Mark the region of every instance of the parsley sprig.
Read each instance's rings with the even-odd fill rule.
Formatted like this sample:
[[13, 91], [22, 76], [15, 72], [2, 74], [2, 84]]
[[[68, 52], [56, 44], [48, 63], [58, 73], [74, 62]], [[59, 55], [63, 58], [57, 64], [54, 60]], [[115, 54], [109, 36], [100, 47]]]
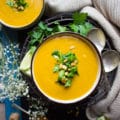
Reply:
[[71, 52], [68, 52], [64, 54], [63, 54], [59, 51], [57, 50], [53, 52], [52, 55], [57, 61], [55, 66], [54, 67], [53, 71], [54, 73], [58, 73], [58, 77], [57, 82], [61, 84], [62, 85], [64, 85], [64, 87], [70, 87], [72, 83], [72, 81], [76, 74], [77, 76], [78, 74], [77, 66], [78, 62], [77, 58], [75, 54]]
[[57, 21], [54, 22], [54, 26], [52, 27], [48, 27], [45, 23], [41, 21], [36, 28], [33, 29], [29, 34], [30, 40], [29, 45], [30, 49], [34, 46], [39, 45], [37, 44], [42, 43], [43, 39], [44, 38], [48, 36], [56, 33], [57, 32], [61, 32], [70, 31], [81, 34], [81, 35], [86, 36], [89, 31], [93, 28], [93, 25], [91, 23], [87, 22], [87, 13], [81, 13], [75, 12], [72, 17], [73, 18], [73, 22], [69, 23], [71, 24], [66, 25], [62, 25]]

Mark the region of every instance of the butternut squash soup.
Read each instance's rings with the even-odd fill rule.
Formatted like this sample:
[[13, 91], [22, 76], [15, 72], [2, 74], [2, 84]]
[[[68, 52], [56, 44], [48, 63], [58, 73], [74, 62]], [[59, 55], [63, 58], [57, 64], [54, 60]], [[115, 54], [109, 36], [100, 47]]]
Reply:
[[[24, 3], [18, 4], [17, 5], [14, 0], [0, 0], [0, 22], [9, 27], [16, 28], [22, 28], [29, 25], [35, 21], [40, 15], [42, 12], [44, 5], [44, 0], [24, 0]], [[12, 2], [10, 1], [14, 1]], [[12, 4], [14, 3], [16, 4]]]
[[[81, 100], [90, 94], [95, 88], [98, 83], [100, 77], [101, 71], [101, 64], [98, 53], [97, 54], [96, 50], [92, 44], [87, 40], [77, 34], [73, 35], [69, 33], [70, 34], [62, 34], [54, 35], [54, 37], [50, 37], [42, 43], [35, 53], [33, 58], [32, 65], [32, 70], [33, 78], [37, 86], [43, 94], [53, 101], [65, 103], [71, 103], [72, 101], [77, 102], [75, 101]], [[77, 68], [77, 74], [72, 77], [70, 85], [67, 86], [66, 88], [63, 81], [63, 85], [58, 83], [58, 78], [59, 74], [57, 70], [55, 67], [57, 64], [61, 72], [62, 66], [60, 68], [60, 64], [58, 64], [58, 60], [57, 56], [52, 57], [54, 56], [51, 56], [56, 54], [56, 50], [60, 54], [65, 55], [69, 53], [75, 55], [75, 60], [79, 61], [75, 63], [78, 63], [76, 64], [75, 64]], [[65, 66], [63, 66], [64, 73], [66, 75], [68, 74], [69, 73], [69, 69], [65, 68]], [[65, 73], [66, 71], [68, 73], [66, 74]], [[63, 73], [60, 73], [61, 76]], [[53, 71], [56, 70], [57, 72]], [[68, 60], [64, 61], [65, 62]], [[63, 78], [65, 77], [64, 75]]]

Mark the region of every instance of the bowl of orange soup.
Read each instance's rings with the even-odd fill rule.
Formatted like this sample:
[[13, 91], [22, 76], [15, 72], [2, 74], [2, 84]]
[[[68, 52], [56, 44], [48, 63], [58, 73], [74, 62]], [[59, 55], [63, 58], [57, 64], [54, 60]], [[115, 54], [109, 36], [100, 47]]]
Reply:
[[55, 102], [59, 103], [68, 104], [78, 102], [88, 97], [95, 89], [99, 82], [101, 78], [102, 72], [102, 64], [100, 55], [97, 49], [94, 44], [90, 42], [91, 41], [86, 38], [85, 38], [78, 34], [70, 32], [65, 32], [61, 33], [58, 33], [49, 37], [45, 39], [43, 43], [39, 45], [37, 49], [34, 54], [32, 61], [32, 73], [33, 79], [37, 87], [41, 93], [49, 99]]
[[1, 0], [0, 3], [0, 23], [4, 24], [6, 26], [11, 28], [18, 29], [25, 28], [31, 25], [37, 21], [41, 16], [44, 10], [44, 0]]

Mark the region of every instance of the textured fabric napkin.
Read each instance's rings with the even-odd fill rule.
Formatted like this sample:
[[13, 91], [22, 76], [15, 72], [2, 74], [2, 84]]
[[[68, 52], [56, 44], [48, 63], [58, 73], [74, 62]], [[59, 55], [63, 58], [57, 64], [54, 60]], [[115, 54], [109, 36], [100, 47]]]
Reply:
[[[80, 12], [88, 12], [88, 15], [93, 19], [99, 23], [103, 29], [104, 29], [111, 39], [116, 49], [120, 52], [120, 0], [65, 0], [46, 0], [46, 14], [51, 15], [61, 12], [66, 12], [71, 11], [80, 10]], [[106, 97], [106, 98], [98, 102], [98, 103], [87, 108], [86, 113], [88, 117], [88, 119], [92, 120], [96, 120], [96, 118], [102, 115], [104, 115], [110, 119], [111, 120], [120, 120], [120, 65], [119, 65], [115, 79], [110, 91]]]

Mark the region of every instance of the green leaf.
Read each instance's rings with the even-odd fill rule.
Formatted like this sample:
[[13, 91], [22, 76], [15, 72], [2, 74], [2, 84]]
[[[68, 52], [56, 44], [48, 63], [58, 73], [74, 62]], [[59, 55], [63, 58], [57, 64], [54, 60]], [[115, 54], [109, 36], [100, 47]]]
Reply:
[[58, 81], [61, 81], [62, 79], [65, 75], [65, 70], [60, 70], [59, 73], [58, 77]]
[[71, 67], [71, 61], [70, 63], [69, 61], [64, 64], [69, 68]]
[[65, 26], [59, 25], [61, 24], [56, 24], [56, 25], [53, 29], [53, 33], [59, 32], [63, 32], [67, 31], [67, 27]]
[[32, 46], [30, 49], [30, 53], [32, 56], [35, 51], [36, 50], [36, 46]]
[[82, 36], [86, 36], [86, 29], [84, 25], [79, 25], [80, 33]]
[[57, 66], [56, 64], [53, 70], [53, 72], [58, 72], [58, 79], [57, 81], [62, 85], [64, 85], [64, 87], [69, 87], [71, 84], [71, 82], [74, 76], [77, 75], [78, 75], [77, 66], [76, 67], [77, 63], [77, 59], [75, 54], [71, 52], [65, 53], [67, 54], [63, 54], [59, 51], [57, 50], [52, 53], [52, 54], [57, 60]]
[[87, 34], [93, 27], [93, 25], [91, 23], [87, 22], [85, 23], [86, 31], [86, 36]]
[[26, 0], [18, 0], [17, 2], [18, 6], [23, 6], [24, 8], [27, 4], [28, 3], [24, 1]]
[[69, 62], [74, 62], [72, 61], [76, 60], [76, 57], [74, 53], [68, 52], [69, 53], [65, 54], [65, 56]]
[[36, 39], [39, 39], [41, 37], [42, 33], [33, 31], [32, 37]]
[[70, 68], [72, 69], [70, 70], [73, 74], [77, 74], [78, 76], [78, 71], [76, 66]]
[[54, 58], [59, 59], [60, 59], [61, 55], [61, 53], [57, 50], [53, 52], [52, 55]]
[[18, 0], [20, 3], [21, 4], [23, 5], [26, 4], [25, 0]]
[[63, 32], [67, 31], [67, 28], [64, 26], [58, 25], [58, 32]]
[[65, 84], [65, 87], [70, 87], [72, 82], [71, 78], [70, 80], [69, 78]]
[[6, 4], [11, 7], [15, 6], [14, 5], [14, 2], [11, 0], [7, 0]]
[[75, 74], [74, 72], [69, 72], [71, 73], [68, 73], [67, 77], [69, 78], [73, 78]]
[[58, 64], [56, 65], [55, 66], [53, 70], [53, 72], [58, 72], [59, 70], [59, 65]]
[[59, 25], [60, 23], [57, 21], [53, 22], [55, 25]]
[[42, 22], [41, 21], [38, 25], [41, 30], [46, 30], [47, 26]]
[[102, 116], [98, 118], [96, 119], [98, 120], [108, 120], [106, 117]]
[[44, 37], [46, 37], [52, 33], [53, 29], [53, 28], [48, 27], [44, 22], [40, 22], [37, 27], [27, 34], [29, 35], [31, 40], [30, 39], [29, 46], [33, 46], [37, 44], [35, 43], [42, 43]]
[[68, 25], [71, 31], [78, 33], [79, 29], [78, 25], [74, 24], [70, 24]]
[[39, 41], [36, 39], [31, 39], [33, 40], [29, 42], [29, 45], [32, 46], [37, 42]]
[[93, 27], [93, 25], [87, 22], [85, 24], [79, 25], [80, 33], [81, 35], [86, 36], [88, 33]]
[[87, 29], [92, 29], [93, 27], [93, 25], [91, 23], [87, 22], [86, 21], [85, 25]]
[[47, 27], [47, 31], [50, 32], [54, 31], [53, 30], [53, 28], [51, 28]]
[[83, 13], [75, 12], [72, 17], [73, 17], [73, 20], [75, 24], [80, 24], [78, 25], [83, 24], [87, 21], [86, 20], [88, 15], [87, 13]]

